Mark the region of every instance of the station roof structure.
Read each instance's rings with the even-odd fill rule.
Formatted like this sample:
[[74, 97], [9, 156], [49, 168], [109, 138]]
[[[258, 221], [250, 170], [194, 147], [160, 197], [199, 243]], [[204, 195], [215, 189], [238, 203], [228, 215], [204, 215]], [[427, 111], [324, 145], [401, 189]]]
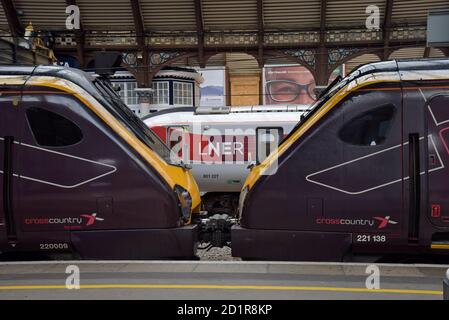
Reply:
[[[26, 26], [32, 21], [35, 30], [52, 32], [55, 40], [54, 50], [57, 54], [73, 55], [85, 68], [93, 57], [93, 52], [100, 50], [123, 51], [125, 64], [136, 76], [140, 84], [148, 84], [154, 74], [166, 65], [210, 66], [231, 65], [236, 69], [241, 68], [256, 69], [266, 64], [287, 63], [300, 63], [310, 70], [319, 84], [326, 84], [331, 72], [342, 63], [347, 63], [348, 70], [362, 63], [401, 57], [439, 57], [449, 55], [449, 48], [426, 48], [426, 30], [428, 10], [449, 9], [449, 0], [231, 0], [48, 0], [44, 1], [28, 0], [1, 0], [0, 13], [0, 31], [5, 34], [22, 35]], [[67, 5], [76, 5], [80, 7], [81, 26], [80, 30], [67, 30], [65, 24], [67, 16], [66, 9]], [[379, 27], [367, 28], [366, 21], [371, 14], [367, 9], [373, 8], [379, 12]]]

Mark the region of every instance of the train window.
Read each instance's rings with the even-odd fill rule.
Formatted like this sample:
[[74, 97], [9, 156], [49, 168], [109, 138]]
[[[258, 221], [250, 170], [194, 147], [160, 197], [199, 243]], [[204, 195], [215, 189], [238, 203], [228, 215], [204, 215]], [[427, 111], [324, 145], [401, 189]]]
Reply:
[[79, 127], [71, 121], [60, 115], [44, 109], [36, 107], [33, 107], [26, 110], [27, 118], [32, 132], [37, 143], [42, 146], [51, 147], [59, 147], [72, 145], [81, 141], [83, 137], [82, 133]]
[[340, 139], [349, 144], [365, 146], [375, 146], [383, 143], [386, 139], [388, 131], [391, 126], [395, 111], [395, 107], [392, 105], [386, 105], [364, 113], [361, 115], [352, 119], [343, 126], [339, 133]]

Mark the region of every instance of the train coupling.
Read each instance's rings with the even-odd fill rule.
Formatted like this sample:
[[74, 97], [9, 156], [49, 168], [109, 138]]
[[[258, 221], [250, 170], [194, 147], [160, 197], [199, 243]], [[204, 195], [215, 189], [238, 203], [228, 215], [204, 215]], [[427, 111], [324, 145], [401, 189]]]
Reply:
[[239, 221], [235, 218], [231, 218], [228, 214], [214, 214], [214, 215], [204, 218], [199, 219], [200, 231], [199, 238], [200, 242], [208, 244], [207, 246], [201, 249], [209, 249], [213, 247], [217, 247], [221, 248], [225, 246], [230, 246], [231, 238], [231, 227]]

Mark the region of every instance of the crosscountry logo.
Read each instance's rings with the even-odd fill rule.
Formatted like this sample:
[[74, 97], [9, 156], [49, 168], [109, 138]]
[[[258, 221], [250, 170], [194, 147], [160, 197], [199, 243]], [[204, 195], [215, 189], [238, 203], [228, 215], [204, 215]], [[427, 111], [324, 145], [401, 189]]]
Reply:
[[386, 227], [388, 224], [392, 224], [394, 225], [398, 223], [398, 222], [391, 220], [390, 221], [390, 216], [386, 216], [384, 217], [373, 217], [373, 219], [380, 221], [380, 223], [378, 227], [378, 229], [382, 229]]
[[83, 214], [80, 216], [88, 219], [86, 225], [87, 226], [93, 225], [95, 222], [96, 221], [104, 221], [104, 219], [99, 217], [97, 217], [97, 213], [94, 213], [90, 214]]

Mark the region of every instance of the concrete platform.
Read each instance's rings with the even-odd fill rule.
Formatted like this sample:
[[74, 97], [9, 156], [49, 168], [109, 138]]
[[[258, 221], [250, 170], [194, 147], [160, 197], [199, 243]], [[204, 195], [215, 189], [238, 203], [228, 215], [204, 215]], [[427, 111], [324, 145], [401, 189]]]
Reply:
[[[59, 261], [55, 262], [0, 262], [0, 299], [188, 299], [196, 300], [219, 299], [374, 299], [443, 299], [443, 279], [449, 266], [437, 265], [411, 265], [377, 264], [380, 270], [380, 289], [367, 289], [365, 283], [368, 276], [365, 272], [368, 264], [358, 263], [261, 262], [223, 261], [219, 262], [205, 261]], [[68, 290], [65, 285], [67, 276], [65, 272], [68, 265], [77, 265], [80, 271], [80, 289]]]

